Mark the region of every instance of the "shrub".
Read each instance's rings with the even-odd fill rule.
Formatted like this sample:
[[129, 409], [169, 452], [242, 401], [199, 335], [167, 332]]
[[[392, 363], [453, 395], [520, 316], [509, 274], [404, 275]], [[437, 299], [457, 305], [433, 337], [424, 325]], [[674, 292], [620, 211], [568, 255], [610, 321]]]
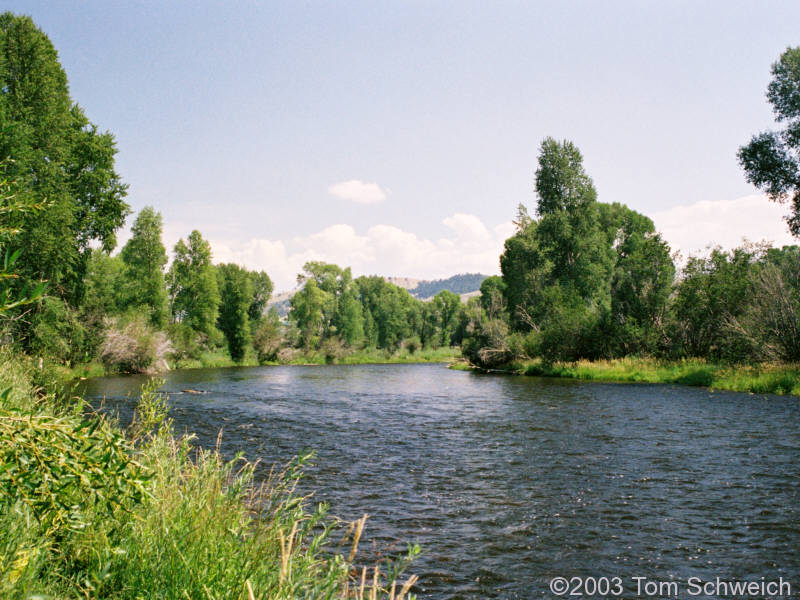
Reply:
[[173, 349], [165, 333], [153, 329], [144, 315], [136, 314], [126, 321], [122, 320], [111, 321], [108, 326], [100, 353], [100, 358], [107, 367], [116, 371], [132, 373], [154, 373], [169, 369], [166, 358]]
[[334, 363], [347, 355], [348, 351], [344, 342], [337, 336], [333, 336], [325, 339], [322, 343], [320, 349], [324, 356], [327, 363]]
[[414, 336], [407, 338], [402, 342], [401, 346], [405, 348], [408, 352], [408, 353], [413, 355], [414, 353], [422, 348], [422, 343], [419, 336]]

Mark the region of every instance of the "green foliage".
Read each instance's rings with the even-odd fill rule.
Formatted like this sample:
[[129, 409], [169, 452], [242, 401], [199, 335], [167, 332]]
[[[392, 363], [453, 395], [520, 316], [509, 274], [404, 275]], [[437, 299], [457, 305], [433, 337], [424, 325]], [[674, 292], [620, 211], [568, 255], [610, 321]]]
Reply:
[[[781, 268], [769, 262], [756, 265], [750, 270], [747, 302], [739, 314], [726, 316], [725, 331], [731, 338], [741, 341], [737, 345], [744, 348], [747, 358], [763, 361], [773, 361], [796, 362], [800, 360], [800, 301], [797, 286], [790, 283], [800, 281], [800, 272], [797, 268], [797, 263], [792, 261], [794, 269]], [[788, 271], [786, 279], [783, 274]]]
[[69, 307], [64, 300], [53, 297], [46, 297], [41, 301], [39, 309], [34, 313], [31, 319], [31, 336], [28, 344], [31, 352], [38, 356], [42, 356], [62, 363], [80, 361], [86, 357], [86, 342], [87, 332], [74, 310]]
[[694, 257], [690, 258], [683, 270], [681, 282], [677, 289], [672, 307], [673, 321], [671, 325], [671, 337], [675, 346], [674, 351], [683, 356], [736, 360], [747, 357], [747, 349], [729, 336], [725, 326], [728, 319], [739, 317], [747, 301], [751, 265], [758, 257], [755, 249], [739, 248], [730, 253], [717, 249], [713, 250], [708, 258]]
[[578, 211], [591, 205], [596, 199], [596, 192], [592, 181], [582, 168], [583, 158], [577, 147], [570, 141], [559, 142], [549, 136], [540, 145], [539, 164], [535, 176], [535, 189], [539, 199], [537, 209], [540, 216], [556, 213]]
[[435, 321], [435, 324], [438, 331], [438, 345], [450, 345], [452, 335], [456, 326], [456, 320], [461, 304], [459, 296], [447, 290], [442, 290], [431, 300], [431, 315]]
[[669, 360], [633, 357], [608, 360], [545, 363], [539, 359], [511, 363], [504, 366], [507, 372], [533, 376], [541, 376], [607, 382], [676, 384], [752, 393], [800, 394], [800, 368], [795, 364], [779, 365], [737, 366], [708, 362], [702, 359]]
[[[500, 259], [502, 278], [488, 278], [482, 287], [481, 308], [486, 314], [483, 319], [472, 317], [472, 333], [465, 333], [462, 344], [468, 357], [485, 366], [480, 357], [485, 355], [495, 367], [500, 357], [540, 356], [549, 362], [587, 357], [616, 356], [631, 353], [655, 353], [665, 344], [664, 324], [675, 271], [668, 247], [657, 233], [651, 220], [621, 205], [597, 203], [594, 186], [582, 167], [582, 155], [570, 141], [558, 142], [548, 137], [542, 144], [536, 176], [538, 199], [538, 219], [531, 218], [524, 206], [520, 206], [516, 234], [506, 241], [504, 252]], [[503, 327], [497, 321], [509, 321], [508, 339], [501, 341]]]
[[244, 358], [250, 339], [250, 333], [248, 311], [253, 301], [253, 292], [252, 281], [248, 272], [243, 268], [234, 264], [222, 264], [217, 267], [217, 275], [221, 301], [218, 320], [218, 326], [225, 336], [231, 357], [235, 361], [240, 361]]
[[772, 200], [780, 202], [791, 201], [791, 212], [786, 219], [793, 235], [800, 236], [800, 47], [787, 49], [772, 66], [772, 79], [768, 86], [767, 98], [772, 106], [776, 121], [785, 125], [784, 130], [763, 132], [753, 137], [749, 144], [740, 148], [738, 154], [739, 161], [745, 172], [747, 180], [766, 193]]
[[277, 361], [279, 352], [283, 341], [282, 329], [279, 317], [274, 309], [269, 311], [265, 317], [259, 321], [253, 337], [253, 345], [259, 364], [263, 364]]
[[17, 181], [21, 193], [37, 202], [48, 201], [38, 215], [22, 215], [16, 223], [22, 231], [11, 250], [25, 248], [18, 265], [21, 278], [25, 282], [49, 280], [51, 292], [60, 295], [74, 304], [83, 296], [81, 287], [90, 241], [99, 241], [107, 249], [113, 248], [115, 241], [114, 231], [123, 224], [128, 208], [124, 201], [126, 188], [114, 170], [115, 143], [110, 133], [99, 133], [69, 96], [66, 76], [59, 63], [56, 52], [46, 35], [37, 28], [29, 17], [16, 16], [8, 12], [0, 16], [0, 159], [5, 161], [7, 178]]
[[167, 255], [161, 239], [163, 226], [161, 214], [150, 207], [145, 207], [139, 213], [132, 227], [132, 237], [122, 249], [121, 256], [125, 266], [124, 275], [123, 307], [127, 309], [134, 308], [141, 308], [149, 312], [150, 323], [159, 328], [163, 328], [167, 322], [167, 296], [163, 271], [167, 261]]
[[212, 263], [211, 245], [204, 239], [198, 231], [194, 229], [188, 237], [188, 244], [181, 239], [176, 244], [174, 250], [174, 258], [168, 274], [170, 303], [173, 320], [187, 325], [193, 329], [208, 336], [212, 335], [216, 326], [220, 297], [216, 273]]
[[[116, 510], [130, 502], [139, 502], [145, 493], [146, 473], [131, 457], [129, 446], [120, 432], [98, 418], [87, 419], [75, 416], [31, 415], [19, 410], [7, 409], [0, 413], [0, 511], [5, 512], [21, 504], [28, 508], [48, 536], [66, 529], [81, 530], [90, 523], [92, 511], [102, 507], [112, 519]], [[5, 404], [10, 390], [6, 389], [0, 396], [0, 404]]]
[[269, 300], [273, 290], [273, 283], [265, 271], [254, 271], [249, 274], [253, 290], [253, 298], [248, 309], [249, 318], [253, 321], [257, 322], [263, 317]]
[[2, 177], [0, 181], [0, 261], [0, 319], [8, 318], [19, 308], [34, 303], [43, 296], [45, 289], [45, 285], [42, 281], [31, 285], [25, 282], [19, 285], [18, 263], [22, 253], [22, 248], [12, 251], [10, 245], [21, 233], [20, 222], [22, 217], [35, 214], [41, 210], [44, 205], [35, 203], [30, 196], [19, 197], [17, 185]]

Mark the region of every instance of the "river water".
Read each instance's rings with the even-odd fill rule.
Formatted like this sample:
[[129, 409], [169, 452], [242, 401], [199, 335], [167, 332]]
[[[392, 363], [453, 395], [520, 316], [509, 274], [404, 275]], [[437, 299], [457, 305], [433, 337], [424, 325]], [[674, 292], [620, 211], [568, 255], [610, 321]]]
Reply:
[[[718, 588], [705, 595], [691, 595], [688, 578], [790, 582], [792, 597], [800, 597], [800, 402], [797, 398], [730, 393], [675, 386], [601, 384], [451, 371], [442, 365], [369, 365], [361, 366], [300, 366], [186, 370], [169, 373], [165, 385], [177, 430], [195, 432], [201, 445], [213, 446], [222, 428], [222, 450], [229, 457], [240, 451], [267, 464], [284, 463], [304, 448], [316, 449], [317, 458], [302, 486], [315, 492], [314, 500], [329, 502], [332, 513], [349, 521], [369, 512], [365, 537], [379, 548], [402, 549], [408, 541], [419, 543], [425, 552], [410, 568], [422, 578], [416, 589], [419, 598], [554, 598], [548, 586], [553, 577], [620, 577], [624, 598], [667, 596], [645, 594], [644, 581], [678, 583], [679, 597], [723, 597]], [[90, 379], [85, 392], [94, 399], [102, 398], [126, 420], [143, 377], [128, 376]], [[208, 392], [202, 395], [179, 393], [188, 388]]]

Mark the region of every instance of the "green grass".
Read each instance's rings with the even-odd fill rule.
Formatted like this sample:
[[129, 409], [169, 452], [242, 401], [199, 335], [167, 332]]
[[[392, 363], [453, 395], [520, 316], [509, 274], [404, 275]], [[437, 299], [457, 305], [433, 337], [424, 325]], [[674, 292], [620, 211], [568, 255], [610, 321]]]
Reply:
[[548, 365], [538, 360], [511, 363], [501, 370], [523, 375], [554, 377], [593, 381], [641, 383], [663, 383], [705, 387], [713, 389], [755, 393], [767, 393], [800, 395], [800, 365], [794, 364], [731, 365], [711, 363], [700, 359], [689, 359], [678, 361], [668, 361], [633, 357], [621, 359], [594, 361], [579, 361], [572, 363], [556, 363]]
[[[456, 360], [460, 357], [460, 348], [444, 347], [435, 349], [424, 348], [412, 353], [405, 349], [401, 349], [395, 352], [372, 348], [351, 351], [338, 358], [330, 359], [326, 357], [324, 353], [318, 351], [298, 352], [290, 359], [284, 362], [267, 362], [268, 366], [284, 365], [365, 364], [447, 363]], [[259, 364], [253, 357], [248, 357], [240, 363], [235, 363], [225, 353], [209, 354], [198, 362], [182, 361], [176, 367], [181, 368], [210, 367], [245, 366], [254, 366]]]
[[[48, 379], [34, 362], [0, 349], [0, 528], [0, 598], [11, 600], [35, 598], [137, 600], [142, 598], [224, 600], [320, 598], [399, 598], [409, 578], [399, 574], [419, 550], [417, 546], [378, 565], [359, 564], [358, 547], [365, 521], [341, 525], [327, 513], [327, 508], [295, 493], [295, 486], [311, 456], [299, 456], [284, 469], [273, 470], [265, 483], [255, 484], [255, 464], [241, 457], [226, 462], [215, 449], [196, 450], [188, 437], [176, 437], [167, 418], [165, 398], [156, 392], [157, 384], [145, 385], [133, 425], [124, 431], [108, 420], [85, 416], [84, 406], [72, 399], [37, 390], [37, 382]], [[38, 462], [52, 455], [61, 459]]]
[[172, 363], [171, 367], [175, 369], [208, 368], [243, 366], [256, 366], [258, 363], [254, 356], [248, 355], [240, 362], [234, 361], [230, 356], [227, 351], [220, 349], [213, 351], [207, 351], [202, 353], [199, 358], [193, 358], [181, 359]]

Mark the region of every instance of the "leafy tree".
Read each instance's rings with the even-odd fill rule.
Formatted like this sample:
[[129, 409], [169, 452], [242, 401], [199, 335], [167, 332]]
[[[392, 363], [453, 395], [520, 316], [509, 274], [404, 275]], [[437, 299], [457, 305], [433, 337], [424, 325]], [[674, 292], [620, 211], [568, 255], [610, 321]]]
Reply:
[[342, 293], [338, 301], [337, 308], [333, 324], [342, 340], [350, 346], [356, 346], [362, 343], [364, 339], [364, 316], [361, 303], [358, 297], [357, 291], [354, 285], [349, 284]]
[[433, 311], [436, 316], [439, 333], [439, 343], [442, 345], [449, 345], [457, 323], [456, 318], [461, 305], [461, 301], [459, 296], [447, 290], [443, 290], [435, 295], [431, 302]]
[[37, 216], [20, 215], [17, 224], [23, 232], [10, 249], [26, 248], [18, 263], [21, 279], [28, 281], [49, 280], [51, 292], [59, 294], [75, 305], [83, 295], [82, 284], [92, 241], [97, 241], [108, 251], [116, 245], [115, 231], [123, 224], [128, 208], [124, 200], [127, 188], [114, 170], [115, 143], [110, 133], [100, 133], [69, 96], [66, 76], [58, 61], [57, 54], [47, 36], [36, 27], [30, 18], [6, 12], [0, 16], [0, 160], [5, 160], [7, 177], [18, 182], [20, 192], [46, 204]]
[[91, 314], [100, 316], [112, 314], [118, 311], [123, 302], [120, 294], [124, 275], [125, 265], [120, 256], [111, 256], [103, 250], [99, 248], [92, 251], [89, 258], [84, 282], [85, 294], [81, 307], [85, 316]]
[[570, 141], [559, 142], [547, 137], [541, 147], [535, 185], [538, 196], [538, 221], [520, 218], [521, 228], [507, 243], [501, 262], [506, 298], [516, 328], [537, 328], [539, 322], [548, 319], [549, 302], [544, 301], [544, 290], [557, 285], [562, 289], [557, 295], [568, 299], [570, 306], [596, 314], [610, 305], [610, 275], [613, 269], [614, 253], [600, 224], [600, 217], [593, 183], [583, 169], [581, 154]]
[[254, 272], [250, 272], [251, 281], [253, 288], [253, 299], [248, 310], [249, 317], [254, 322], [260, 321], [263, 316], [270, 298], [273, 291], [273, 283], [265, 271]]
[[246, 350], [250, 340], [250, 333], [248, 312], [253, 300], [253, 292], [252, 281], [247, 270], [235, 264], [222, 264], [217, 267], [218, 284], [221, 300], [218, 319], [218, 326], [226, 338], [231, 358], [236, 361], [241, 361], [245, 356]]
[[589, 207], [596, 199], [596, 192], [592, 181], [583, 169], [583, 158], [577, 147], [570, 141], [559, 142], [549, 136], [540, 144], [539, 165], [535, 174], [535, 188], [538, 198], [538, 212], [540, 216], [566, 211], [570, 212]]
[[139, 213], [132, 227], [132, 236], [120, 253], [125, 266], [125, 284], [123, 304], [125, 308], [140, 307], [148, 312], [151, 323], [158, 328], [163, 328], [167, 322], [167, 295], [164, 277], [164, 268], [167, 262], [166, 251], [162, 242], [162, 216], [151, 207], [145, 207]]
[[291, 307], [290, 316], [297, 324], [304, 345], [307, 349], [316, 348], [321, 340], [325, 332], [331, 308], [334, 302], [334, 297], [331, 293], [321, 289], [316, 280], [312, 278], [307, 280], [303, 288], [292, 297], [290, 303]]
[[[382, 278], [377, 276], [360, 277], [355, 280], [364, 307], [365, 317], [365, 332], [376, 342], [378, 347], [395, 350], [402, 340], [415, 334], [421, 328], [421, 314], [420, 301], [415, 299], [404, 289], [389, 283]], [[370, 322], [366, 322], [368, 313]]]
[[748, 298], [751, 267], [759, 258], [759, 249], [739, 248], [727, 253], [718, 248], [712, 251], [709, 257], [692, 257], [686, 263], [672, 305], [673, 322], [671, 335], [681, 354], [694, 357], [740, 359], [747, 355], [747, 349], [737, 346], [726, 330], [725, 325], [732, 318], [738, 318], [744, 309]]
[[669, 247], [657, 232], [651, 219], [619, 204], [599, 204], [602, 227], [607, 237], [607, 243], [615, 249], [615, 263], [611, 281], [611, 305], [601, 345], [605, 347], [604, 354], [611, 356], [634, 354], [654, 354], [658, 349], [657, 345], [665, 339], [664, 323], [669, 296], [672, 290], [675, 271]]
[[14, 311], [31, 304], [40, 299], [45, 291], [45, 282], [38, 282], [31, 289], [27, 289], [23, 286], [15, 285], [20, 277], [17, 264], [22, 253], [22, 249], [12, 250], [11, 248], [22, 232], [19, 226], [22, 217], [37, 213], [42, 209], [42, 205], [35, 202], [29, 197], [19, 197], [17, 185], [3, 177], [0, 181], [0, 319], [5, 320], [13, 315]]
[[800, 236], [800, 47], [787, 49], [772, 66], [772, 79], [767, 88], [767, 98], [772, 106], [776, 121], [785, 125], [782, 131], [766, 131], [754, 136], [748, 144], [738, 150], [739, 161], [745, 172], [747, 180], [763, 191], [774, 201], [780, 202], [791, 201], [791, 212], [786, 218], [790, 230], [794, 236]]
[[498, 276], [489, 276], [481, 284], [480, 289], [481, 293], [480, 298], [481, 307], [488, 312], [494, 307], [499, 308], [503, 301], [503, 297], [506, 285], [502, 277]]
[[267, 313], [260, 321], [253, 337], [253, 346], [255, 350], [257, 358], [260, 364], [276, 361], [283, 341], [282, 328], [277, 310], [273, 307]]
[[168, 275], [171, 309], [173, 320], [184, 323], [193, 329], [211, 337], [215, 329], [220, 301], [220, 297], [215, 269], [212, 263], [211, 245], [204, 239], [198, 231], [194, 229], [188, 237], [187, 243], [182, 239], [177, 242], [174, 249], [174, 259]]

